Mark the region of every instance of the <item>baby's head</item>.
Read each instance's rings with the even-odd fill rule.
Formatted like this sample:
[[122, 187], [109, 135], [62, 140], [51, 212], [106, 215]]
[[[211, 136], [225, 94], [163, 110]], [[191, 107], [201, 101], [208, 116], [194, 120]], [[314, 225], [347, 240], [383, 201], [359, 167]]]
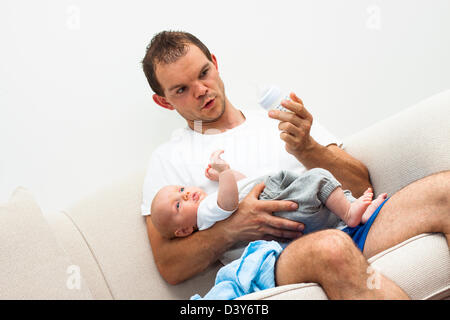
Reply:
[[163, 236], [167, 238], [180, 237], [184, 237], [189, 235], [197, 229], [197, 210], [200, 203], [207, 195], [202, 189], [195, 187], [187, 187], [171, 185], [161, 188], [153, 199], [151, 207], [151, 218], [154, 225], [161, 234]]

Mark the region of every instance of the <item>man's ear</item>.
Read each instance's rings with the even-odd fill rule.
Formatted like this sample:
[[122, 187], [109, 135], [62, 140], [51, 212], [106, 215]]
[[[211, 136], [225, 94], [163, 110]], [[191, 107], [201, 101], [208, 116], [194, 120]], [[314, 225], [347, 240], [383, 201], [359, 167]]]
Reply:
[[175, 231], [175, 236], [178, 237], [185, 237], [189, 235], [193, 232], [193, 228], [180, 228]]
[[214, 65], [216, 69], [217, 70], [218, 70], [218, 66], [217, 59], [214, 54], [211, 54], [212, 62]]
[[170, 110], [174, 110], [175, 108], [167, 101], [165, 97], [160, 96], [156, 94], [152, 94], [154, 95], [152, 96], [155, 103], [162, 107]]

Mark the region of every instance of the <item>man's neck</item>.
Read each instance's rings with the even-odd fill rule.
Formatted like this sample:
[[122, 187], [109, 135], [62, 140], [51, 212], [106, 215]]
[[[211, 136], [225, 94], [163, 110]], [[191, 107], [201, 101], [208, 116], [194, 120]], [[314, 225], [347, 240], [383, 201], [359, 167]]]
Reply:
[[226, 104], [225, 110], [220, 118], [213, 122], [205, 122], [200, 120], [192, 122], [190, 120], [188, 123], [189, 128], [199, 133], [206, 134], [216, 134], [221, 133], [234, 128], [240, 125], [245, 121], [245, 117], [240, 110], [236, 109], [227, 99]]

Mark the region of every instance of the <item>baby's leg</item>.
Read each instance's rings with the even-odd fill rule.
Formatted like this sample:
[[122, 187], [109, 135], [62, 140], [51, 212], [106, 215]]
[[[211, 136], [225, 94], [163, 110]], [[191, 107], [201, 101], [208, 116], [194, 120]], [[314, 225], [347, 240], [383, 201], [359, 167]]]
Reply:
[[[327, 208], [338, 216], [350, 227], [354, 227], [358, 225], [361, 221], [364, 214], [372, 202], [373, 194], [371, 188], [367, 189], [362, 196], [351, 203], [350, 202], [345, 195], [342, 188], [338, 187], [331, 193], [327, 200], [325, 204]], [[373, 213], [376, 208], [371, 211]]]

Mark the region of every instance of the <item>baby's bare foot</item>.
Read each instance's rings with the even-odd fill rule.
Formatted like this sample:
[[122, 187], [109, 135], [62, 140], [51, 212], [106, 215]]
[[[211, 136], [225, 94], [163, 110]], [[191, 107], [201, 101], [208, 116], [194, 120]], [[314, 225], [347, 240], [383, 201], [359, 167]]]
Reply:
[[367, 209], [372, 203], [373, 193], [371, 188], [368, 188], [361, 197], [357, 199], [351, 203], [348, 211], [345, 218], [345, 223], [350, 227], [354, 227], [360, 224], [363, 216]]
[[387, 193], [382, 193], [384, 194], [381, 194], [374, 200], [372, 202], [367, 208], [362, 217], [361, 221], [363, 224], [367, 222], [375, 211], [387, 197]]

